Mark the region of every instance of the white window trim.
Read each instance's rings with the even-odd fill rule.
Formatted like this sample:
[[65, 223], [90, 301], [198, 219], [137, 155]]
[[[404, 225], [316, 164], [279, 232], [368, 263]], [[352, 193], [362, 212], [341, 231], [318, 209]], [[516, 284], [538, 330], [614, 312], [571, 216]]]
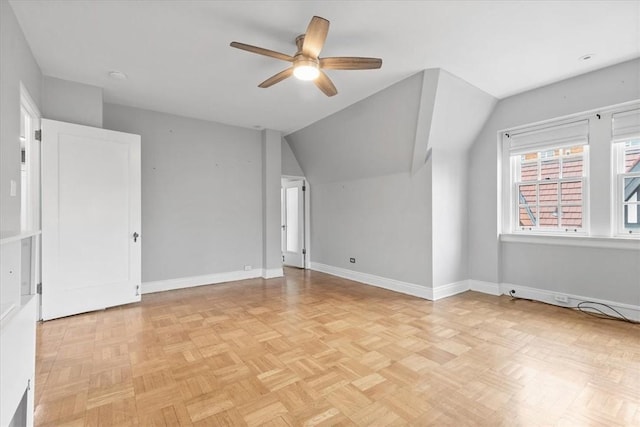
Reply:
[[[631, 178], [640, 177], [640, 172], [633, 172], [625, 173], [619, 171], [624, 170], [624, 145], [626, 140], [617, 141], [612, 144], [613, 174], [614, 176], [612, 189], [613, 219], [613, 225], [615, 236], [623, 238], [640, 238], [640, 230], [633, 233], [624, 228], [624, 210], [623, 183], [625, 178]], [[630, 140], [636, 138], [628, 138]]]
[[[589, 146], [585, 145], [584, 151], [581, 155], [585, 161], [583, 164], [583, 176], [552, 179], [553, 180], [515, 181], [509, 179], [511, 187], [511, 226], [513, 234], [531, 234], [533, 233], [543, 235], [588, 235], [589, 230], [588, 205], [588, 197], [589, 157]], [[573, 229], [563, 229], [563, 227], [550, 228], [538, 227], [531, 227], [526, 231], [526, 227], [522, 227], [515, 225], [519, 218], [520, 203], [514, 203], [517, 197], [519, 200], [518, 185], [524, 185], [559, 184], [558, 199], [561, 197], [561, 184], [567, 182], [575, 182], [580, 180], [582, 184], [582, 227]], [[513, 157], [510, 152], [511, 172], [511, 176], [518, 175], [517, 162], [512, 161]], [[538, 218], [540, 217], [540, 210], [541, 206], [538, 199], [536, 207]], [[577, 204], [562, 204], [559, 199], [556, 206], [577, 206]], [[562, 155], [559, 160], [559, 168], [562, 169], [563, 157]], [[537, 161], [541, 168], [542, 159], [540, 157]], [[561, 209], [558, 214], [562, 216]], [[550, 205], [542, 206], [543, 207], [550, 207]]]
[[[499, 130], [497, 136], [499, 159], [498, 209], [499, 241], [504, 242], [514, 242], [576, 246], [640, 250], [640, 233], [631, 237], [627, 234], [619, 234], [616, 220], [619, 208], [614, 200], [615, 194], [617, 172], [612, 145], [611, 117], [613, 113], [640, 107], [640, 99], [620, 104], [520, 126]], [[583, 184], [584, 203], [583, 208], [584, 212], [583, 229], [577, 232], [533, 231], [519, 231], [513, 225], [516, 218], [513, 200], [515, 185], [511, 178], [514, 172], [509, 144], [504, 138], [505, 134], [557, 125], [563, 125], [579, 119], [589, 119], [590, 137], [586, 168], [586, 186]], [[608, 167], [606, 185], [599, 185], [597, 189], [592, 186], [594, 162], [601, 166], [606, 163]], [[598, 161], [600, 157], [593, 154], [593, 146], [600, 146], [598, 151], [604, 152], [605, 144], [607, 152], [611, 153], [609, 159]], [[592, 206], [592, 203], [602, 203], [597, 201], [603, 201], [608, 204], [605, 210], [603, 206]], [[608, 137], [603, 139], [605, 125], [608, 129], [606, 133]], [[592, 125], [598, 126], [597, 132], [592, 132]], [[597, 215], [590, 215], [595, 207]], [[609, 194], [604, 194], [603, 188], [607, 189]], [[597, 229], [597, 235], [591, 234]], [[596, 138], [590, 139], [595, 134]]]
[[533, 234], [500, 234], [500, 242], [517, 243], [542, 244], [550, 245], [601, 248], [631, 250], [640, 251], [640, 239], [620, 237], [583, 236], [565, 235], [567, 236], [555, 235], [545, 235]]

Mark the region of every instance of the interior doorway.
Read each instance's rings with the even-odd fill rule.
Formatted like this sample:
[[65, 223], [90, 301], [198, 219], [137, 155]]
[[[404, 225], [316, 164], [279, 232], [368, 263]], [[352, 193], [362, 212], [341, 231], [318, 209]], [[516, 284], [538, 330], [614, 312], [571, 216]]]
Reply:
[[20, 225], [21, 234], [26, 237], [21, 240], [21, 295], [37, 294], [37, 285], [40, 281], [40, 258], [41, 200], [40, 178], [41, 166], [41, 148], [39, 135], [41, 115], [37, 106], [24, 85], [20, 84], [20, 91]]
[[308, 268], [309, 245], [308, 230], [308, 186], [304, 177], [295, 177], [283, 176], [281, 183], [281, 239], [282, 261], [284, 266], [303, 268]]

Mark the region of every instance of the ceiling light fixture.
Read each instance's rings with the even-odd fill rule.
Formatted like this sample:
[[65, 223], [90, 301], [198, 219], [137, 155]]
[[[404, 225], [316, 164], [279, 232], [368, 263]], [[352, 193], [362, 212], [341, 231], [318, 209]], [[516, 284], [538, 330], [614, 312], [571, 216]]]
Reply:
[[316, 60], [305, 58], [297, 58], [294, 64], [294, 68], [293, 72], [294, 76], [300, 80], [307, 81], [315, 80], [319, 75], [320, 72], [319, 69], [318, 61]]
[[108, 74], [111, 78], [119, 80], [125, 80], [127, 79], [127, 75], [119, 71], [110, 71]]

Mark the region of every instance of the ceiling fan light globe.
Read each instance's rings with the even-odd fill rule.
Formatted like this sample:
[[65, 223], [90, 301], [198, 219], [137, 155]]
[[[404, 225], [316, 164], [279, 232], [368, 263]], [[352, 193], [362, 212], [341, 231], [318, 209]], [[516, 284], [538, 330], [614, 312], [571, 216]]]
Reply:
[[300, 80], [307, 81], [315, 80], [319, 75], [319, 70], [317, 65], [299, 65], [295, 67], [293, 72], [294, 76]]

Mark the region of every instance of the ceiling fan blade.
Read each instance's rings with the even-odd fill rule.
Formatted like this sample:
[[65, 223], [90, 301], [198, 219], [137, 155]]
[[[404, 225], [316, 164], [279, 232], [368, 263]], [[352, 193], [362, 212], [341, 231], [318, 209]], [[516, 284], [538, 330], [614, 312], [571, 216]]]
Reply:
[[337, 94], [337, 90], [335, 86], [328, 76], [323, 72], [321, 70], [319, 75], [314, 81], [317, 87], [326, 95], [330, 97]]
[[320, 59], [320, 67], [325, 69], [344, 70], [355, 70], [378, 69], [382, 67], [382, 59], [378, 58], [354, 57], [329, 57]]
[[285, 79], [289, 77], [293, 74], [293, 67], [286, 69], [274, 75], [258, 85], [258, 87], [263, 88], [267, 88], [275, 84], [280, 82]]
[[230, 42], [230, 46], [236, 48], [258, 54], [282, 60], [284, 61], [293, 62], [294, 58], [292, 56], [288, 55], [278, 52], [254, 46], [233, 41], [235, 42]]
[[311, 20], [306, 31], [302, 47], [302, 53], [306, 56], [317, 59], [322, 49], [328, 33], [330, 23], [326, 19], [316, 16], [314, 16]]

